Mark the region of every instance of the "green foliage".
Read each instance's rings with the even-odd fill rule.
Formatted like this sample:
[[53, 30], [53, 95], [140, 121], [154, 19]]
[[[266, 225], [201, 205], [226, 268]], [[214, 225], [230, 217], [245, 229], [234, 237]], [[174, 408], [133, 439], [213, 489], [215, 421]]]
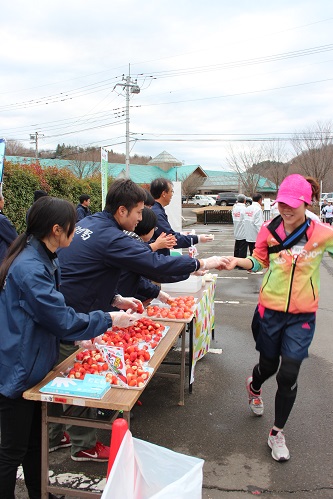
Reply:
[[[60, 169], [53, 167], [42, 169], [39, 163], [28, 165], [13, 164], [5, 161], [3, 184], [3, 192], [5, 199], [5, 204], [4, 213], [9, 218], [16, 228], [18, 233], [22, 233], [26, 227], [26, 212], [33, 202], [34, 191], [40, 189], [45, 190], [49, 195], [65, 199], [72, 202], [77, 206], [80, 194], [88, 194], [91, 198], [91, 204], [90, 208], [93, 213], [101, 210], [102, 206], [101, 193], [101, 181], [99, 175], [82, 179], [78, 179], [72, 172], [67, 169]], [[110, 177], [108, 185], [113, 181]]]

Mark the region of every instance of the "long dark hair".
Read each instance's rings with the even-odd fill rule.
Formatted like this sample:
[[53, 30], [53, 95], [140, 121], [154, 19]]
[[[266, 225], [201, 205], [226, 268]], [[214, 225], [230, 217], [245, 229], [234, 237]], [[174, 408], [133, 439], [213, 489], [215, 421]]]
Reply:
[[68, 237], [73, 232], [77, 217], [75, 208], [73, 204], [65, 200], [47, 196], [43, 196], [36, 201], [32, 206], [29, 212], [27, 222], [27, 228], [25, 232], [16, 238], [9, 248], [5, 258], [0, 268], [0, 290], [3, 288], [4, 282], [9, 269], [16, 257], [22, 252], [26, 245], [28, 236], [33, 235], [36, 239], [41, 240], [50, 234], [54, 225], [58, 224], [66, 232]]

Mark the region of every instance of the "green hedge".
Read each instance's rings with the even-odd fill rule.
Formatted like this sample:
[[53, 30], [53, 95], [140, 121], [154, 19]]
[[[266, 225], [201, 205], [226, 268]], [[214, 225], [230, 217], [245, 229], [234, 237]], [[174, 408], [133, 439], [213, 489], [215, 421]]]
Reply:
[[[4, 214], [9, 218], [16, 228], [17, 232], [20, 233], [24, 231], [26, 227], [26, 212], [33, 202], [34, 190], [43, 189], [51, 196], [67, 199], [77, 205], [79, 202], [79, 196], [84, 193], [90, 195], [91, 199], [91, 204], [90, 208], [93, 213], [101, 210], [102, 205], [101, 194], [101, 181], [100, 176], [96, 176], [82, 179], [78, 179], [72, 172], [67, 169], [61, 169], [54, 167], [50, 167], [46, 169], [42, 169], [38, 163], [29, 165], [14, 164], [5, 161], [3, 183], [3, 193], [5, 200]], [[112, 178], [109, 178], [108, 186], [112, 182]]]

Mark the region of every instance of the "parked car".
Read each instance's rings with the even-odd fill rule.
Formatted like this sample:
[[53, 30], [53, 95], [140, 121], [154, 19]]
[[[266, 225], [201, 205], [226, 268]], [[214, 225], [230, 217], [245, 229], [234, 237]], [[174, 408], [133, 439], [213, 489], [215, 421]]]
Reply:
[[323, 193], [322, 192], [321, 197], [320, 201], [322, 202], [325, 201], [330, 198], [333, 198], [333, 192], [328, 192], [330, 193]]
[[[219, 193], [216, 199], [216, 204], [220, 206], [223, 206], [232, 205], [236, 203], [238, 195], [240, 195], [238, 193], [230, 192], [223, 192]], [[245, 195], [246, 199], [246, 203], [247, 205], [252, 204], [252, 198]]]
[[182, 195], [182, 203], [192, 203], [192, 201], [193, 197], [191, 196]]
[[196, 205], [205, 206], [213, 206], [217, 203], [216, 202], [212, 197], [204, 195], [195, 195], [192, 200], [192, 203]]

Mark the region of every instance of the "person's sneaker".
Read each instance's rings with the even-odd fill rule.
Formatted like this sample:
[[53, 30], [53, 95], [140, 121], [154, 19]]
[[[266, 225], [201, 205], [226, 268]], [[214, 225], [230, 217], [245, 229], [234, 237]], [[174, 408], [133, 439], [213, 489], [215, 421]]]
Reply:
[[264, 412], [264, 408], [263, 401], [261, 395], [261, 391], [260, 389], [260, 394], [256, 394], [252, 392], [251, 387], [252, 380], [252, 376], [251, 376], [246, 379], [246, 387], [248, 395], [249, 405], [250, 410], [257, 416], [262, 416]]
[[273, 436], [270, 432], [268, 439], [268, 444], [272, 451], [271, 454], [274, 460], [281, 462], [282, 462], [286, 461], [290, 459], [290, 454], [285, 442], [285, 438], [283, 433], [282, 431], [278, 431], [277, 435]]
[[66, 432], [64, 432], [62, 438], [58, 444], [54, 446], [49, 448], [49, 452], [51, 452], [55, 451], [59, 449], [70, 447], [72, 445], [69, 434]]
[[96, 442], [95, 447], [87, 450], [78, 451], [75, 455], [71, 455], [71, 459], [75, 461], [86, 461], [105, 462], [109, 461], [110, 447], [104, 445], [100, 442]]

